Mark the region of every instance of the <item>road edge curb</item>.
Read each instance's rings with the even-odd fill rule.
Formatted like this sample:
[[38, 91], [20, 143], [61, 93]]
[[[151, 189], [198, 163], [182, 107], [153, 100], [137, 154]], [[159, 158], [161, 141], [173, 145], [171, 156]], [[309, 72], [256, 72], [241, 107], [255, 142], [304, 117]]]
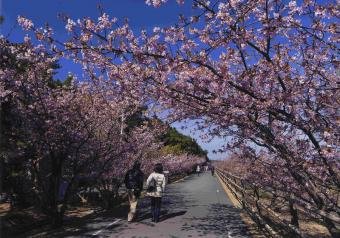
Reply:
[[237, 208], [241, 208], [241, 204], [239, 203], [231, 192], [224, 183], [218, 174], [216, 172], [216, 177], [218, 178], [219, 182], [223, 188], [226, 194], [230, 201], [233, 205], [233, 206]]

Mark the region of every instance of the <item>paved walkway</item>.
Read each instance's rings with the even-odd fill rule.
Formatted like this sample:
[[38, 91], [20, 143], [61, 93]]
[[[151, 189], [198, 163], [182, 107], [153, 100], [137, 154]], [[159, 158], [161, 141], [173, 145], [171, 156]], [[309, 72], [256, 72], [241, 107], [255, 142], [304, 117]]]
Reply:
[[245, 226], [240, 217], [239, 210], [233, 207], [227, 197], [222, 187], [216, 178], [211, 176], [210, 172], [206, 172], [199, 176], [195, 175], [188, 177], [181, 181], [167, 186], [166, 196], [162, 200], [162, 212], [161, 221], [156, 224], [151, 222], [150, 202], [148, 198], [143, 199], [138, 206], [140, 212], [137, 221], [133, 223], [127, 223], [126, 219], [109, 218], [88, 224], [89, 232], [80, 237], [101, 237], [124, 238], [182, 238], [189, 237], [196, 238], [200, 237], [215, 238], [233, 238], [250, 237]]

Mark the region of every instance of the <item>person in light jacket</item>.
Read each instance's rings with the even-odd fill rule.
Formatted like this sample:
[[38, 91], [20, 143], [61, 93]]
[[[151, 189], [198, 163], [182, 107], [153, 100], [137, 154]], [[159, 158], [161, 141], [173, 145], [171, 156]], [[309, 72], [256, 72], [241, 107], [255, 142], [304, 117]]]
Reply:
[[197, 165], [196, 170], [197, 175], [198, 175], [199, 177], [200, 173], [201, 170], [199, 165]]
[[163, 167], [161, 163], [157, 163], [154, 167], [154, 172], [150, 174], [147, 180], [146, 185], [148, 187], [152, 184], [156, 185], [153, 191], [151, 191], [147, 192], [147, 195], [151, 197], [151, 205], [152, 221], [157, 223], [159, 221], [161, 206], [161, 201], [165, 188], [166, 181], [165, 177], [163, 173]]

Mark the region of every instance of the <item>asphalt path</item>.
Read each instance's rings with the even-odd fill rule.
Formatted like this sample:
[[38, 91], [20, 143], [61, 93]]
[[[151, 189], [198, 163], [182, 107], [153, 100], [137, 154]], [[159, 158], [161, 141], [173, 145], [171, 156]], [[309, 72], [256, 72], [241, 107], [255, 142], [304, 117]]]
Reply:
[[200, 237], [215, 238], [232, 238], [251, 237], [245, 225], [240, 217], [240, 210], [233, 207], [217, 178], [211, 176], [210, 172], [204, 172], [200, 176], [192, 175], [176, 183], [171, 184], [166, 187], [166, 193], [162, 200], [162, 209], [160, 223], [151, 223], [150, 199], [147, 197], [140, 200], [138, 206], [138, 215], [135, 222], [128, 223], [124, 217], [107, 216], [105, 219], [99, 218], [86, 225], [86, 232], [79, 236], [68, 236], [71, 237], [99, 237], [122, 238], [182, 238], [189, 237], [196, 238]]

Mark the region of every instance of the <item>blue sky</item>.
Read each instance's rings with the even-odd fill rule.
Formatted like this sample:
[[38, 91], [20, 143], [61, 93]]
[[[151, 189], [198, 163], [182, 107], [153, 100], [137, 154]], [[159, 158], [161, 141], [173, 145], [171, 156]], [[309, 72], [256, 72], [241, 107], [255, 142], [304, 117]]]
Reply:
[[[120, 19], [127, 17], [130, 25], [133, 29], [139, 31], [143, 29], [149, 30], [156, 26], [168, 26], [177, 22], [178, 14], [191, 15], [192, 11], [191, 5], [191, 1], [186, 1], [185, 5], [178, 5], [175, 0], [169, 0], [167, 4], [159, 8], [154, 8], [146, 5], [143, 0], [73, 0], [0, 0], [0, 15], [3, 15], [5, 19], [4, 24], [0, 25], [0, 34], [7, 36], [12, 41], [21, 42], [25, 33], [17, 26], [16, 21], [18, 15], [24, 16], [33, 20], [35, 26], [41, 26], [48, 22], [50, 26], [54, 29], [56, 35], [62, 38], [66, 33], [65, 28], [65, 24], [58, 19], [58, 14], [63, 14], [75, 19], [81, 18], [87, 16], [97, 18], [99, 14], [97, 7], [98, 3], [102, 6], [105, 12]], [[201, 146], [209, 152], [208, 156], [212, 159], [221, 159], [226, 156], [219, 154], [213, 154], [212, 151], [224, 144], [224, 140], [220, 138], [216, 138], [209, 142], [204, 142], [200, 139], [199, 134], [194, 132], [193, 123], [186, 124], [189, 128], [181, 129], [183, 123], [173, 123], [178, 130], [184, 134], [189, 135], [195, 138]], [[81, 72], [80, 68], [65, 60], [60, 61], [62, 68], [57, 76], [62, 79], [65, 78], [68, 72], [73, 72], [81, 76]]]

